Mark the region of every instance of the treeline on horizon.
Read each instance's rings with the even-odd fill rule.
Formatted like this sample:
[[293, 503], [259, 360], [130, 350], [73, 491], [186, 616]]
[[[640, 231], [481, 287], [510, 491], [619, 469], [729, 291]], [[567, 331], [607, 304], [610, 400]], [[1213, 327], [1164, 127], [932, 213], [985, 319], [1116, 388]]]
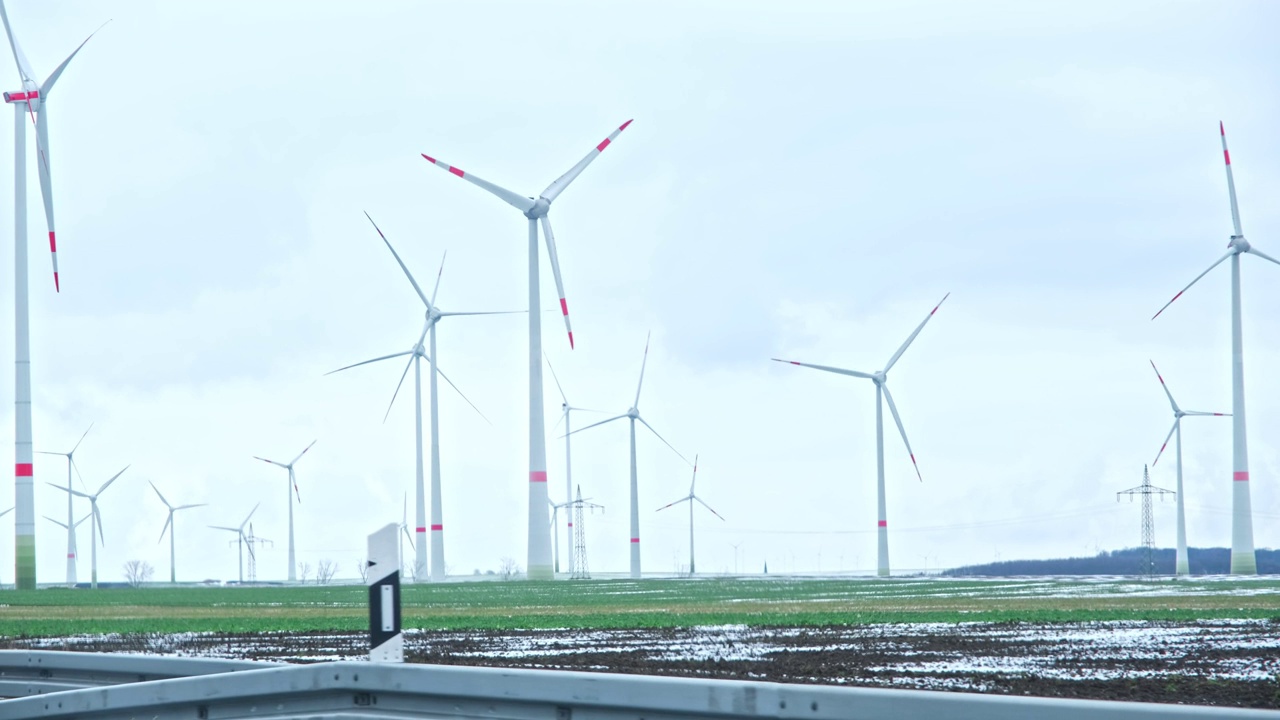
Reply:
[[[1146, 554], [1143, 548], [1128, 548], [1123, 550], [1104, 551], [1095, 556], [1034, 560], [1013, 560], [966, 566], [946, 570], [942, 574], [946, 576], [1107, 575], [1142, 575]], [[1215, 575], [1228, 574], [1230, 567], [1230, 550], [1226, 548], [1188, 548], [1189, 571], [1193, 575]], [[1280, 574], [1280, 550], [1258, 549], [1256, 553], [1258, 574]], [[1175, 569], [1175, 550], [1171, 548], [1158, 548], [1153, 551], [1155, 574], [1173, 576]]]

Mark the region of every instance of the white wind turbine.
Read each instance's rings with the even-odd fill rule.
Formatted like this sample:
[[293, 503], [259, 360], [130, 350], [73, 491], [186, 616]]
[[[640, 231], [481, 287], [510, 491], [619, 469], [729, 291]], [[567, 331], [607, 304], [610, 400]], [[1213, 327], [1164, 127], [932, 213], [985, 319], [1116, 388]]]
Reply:
[[[443, 378], [483, 417], [479, 410], [438, 367], [436, 345], [436, 326], [443, 317], [512, 314], [517, 311], [461, 312], [441, 312], [435, 303], [443, 270], [443, 258], [431, 298], [427, 297], [387, 238], [366, 212], [369, 219], [424, 304], [426, 317], [423, 329], [413, 349], [364, 361], [332, 371], [326, 375], [396, 357], [410, 356], [392, 399], [392, 405], [411, 366], [415, 376], [416, 512], [414, 579], [424, 582], [428, 576], [427, 549], [425, 520], [426, 516], [423, 475], [421, 384], [420, 360], [425, 357], [429, 363], [431, 446], [431, 492], [432, 506], [430, 578], [442, 581], [445, 577], [440, 450], [439, 446], [438, 397], [437, 375]], [[429, 349], [423, 346], [424, 339], [428, 341]]]
[[176, 584], [176, 556], [174, 534], [174, 513], [181, 510], [205, 506], [205, 503], [175, 506], [171, 505], [154, 484], [148, 482], [169, 511], [166, 522], [159, 537], [161, 542], [167, 530], [170, 537], [170, 571], [170, 584]]
[[[238, 550], [239, 584], [243, 586], [244, 580], [243, 553], [246, 540], [246, 535], [244, 529], [260, 504], [261, 503], [257, 503], [245, 519], [238, 527], [216, 526], [208, 526], [214, 529], [220, 529], [236, 533], [238, 542]], [[249, 551], [253, 552], [252, 544]]]
[[878, 549], [877, 574], [884, 577], [890, 574], [888, 546], [886, 498], [884, 462], [883, 403], [887, 403], [905, 445], [918, 477], [922, 481], [921, 475], [899, 414], [887, 384], [887, 374], [949, 296], [948, 292], [891, 357], [882, 370], [871, 373], [773, 358], [774, 361], [860, 378], [872, 380], [876, 388], [876, 438], [877, 460], [877, 527]]
[[91, 506], [91, 588], [97, 588], [97, 547], [99, 543], [105, 544], [100, 513], [97, 504], [98, 497], [117, 479], [130, 467], [126, 466], [102, 485], [97, 492], [90, 494], [47, 483], [51, 486], [67, 492], [73, 495], [89, 499]]
[[315, 445], [316, 439], [288, 464], [256, 456], [252, 456], [256, 459], [283, 468], [287, 470], [289, 486], [286, 488], [288, 508], [289, 529], [288, 550], [288, 569], [287, 576], [288, 582], [296, 582], [295, 546], [294, 539], [293, 501], [296, 495], [300, 504], [300, 494], [298, 490], [294, 466], [311, 447]]
[[[78, 527], [92, 516], [91, 511], [79, 520], [72, 523], [65, 523], [45, 515], [45, 519], [67, 530], [70, 537], [71, 549], [68, 553], [68, 566], [73, 569], [75, 557], [74, 558], [75, 537]], [[68, 587], [76, 587], [74, 571], [69, 573], [68, 580]], [[5, 513], [0, 513], [1, 518]]]
[[[77, 583], [77, 542], [76, 533], [74, 529], [79, 523], [74, 522], [73, 511], [73, 502], [74, 496], [69, 492], [72, 488], [72, 472], [79, 474], [78, 468], [74, 462], [74, 455], [92, 427], [92, 423], [70, 452], [64, 453], [45, 451], [39, 451], [40, 454], [58, 455], [66, 458], [68, 462], [67, 470], [68, 476], [66, 489], [68, 493], [68, 514], [66, 523], [57, 523], [68, 530], [67, 547], [67, 586], [74, 587]], [[81, 483], [83, 488], [83, 479]]]
[[403, 538], [400, 543], [400, 574], [403, 581], [405, 575], [404, 570], [404, 559], [406, 555], [404, 551], [404, 539], [408, 539], [410, 549], [414, 548], [414, 538], [409, 532], [409, 527], [407, 523], [407, 493], [405, 493], [402, 518], [402, 522], [399, 526], [403, 534]]
[[647, 336], [635, 401], [626, 413], [586, 426], [571, 432], [576, 433], [625, 418], [629, 420], [630, 432], [630, 577], [641, 578], [641, 570], [639, 520], [638, 479], [636, 456], [636, 434], [635, 423], [639, 421], [683, 460], [688, 463], [687, 459], [682, 455], [641, 417], [638, 408], [649, 346], [649, 340]]
[[1173, 425], [1152, 464], [1153, 468], [1176, 432], [1176, 467], [1177, 483], [1176, 488], [1177, 542], [1175, 572], [1179, 575], [1189, 575], [1189, 562], [1186, 538], [1183, 487], [1182, 442], [1181, 425], [1182, 418], [1188, 416], [1213, 416], [1218, 417], [1231, 414], [1213, 412], [1195, 411], [1184, 411], [1179, 407], [1154, 363], [1150, 361], [1153, 368], [1169, 401], [1175, 417]]
[[22, 90], [3, 93], [4, 100], [15, 107], [15, 283], [15, 493], [17, 513], [15, 518], [16, 588], [21, 589], [36, 589], [35, 511], [32, 430], [32, 414], [27, 236], [26, 157], [25, 129], [28, 115], [35, 126], [38, 161], [37, 165], [46, 218], [56, 292], [60, 290], [57, 260], [49, 155], [48, 124], [48, 96], [67, 66], [92, 35], [80, 44], [42, 83], [38, 83], [32, 70], [16, 40], [2, 0], [0, 0], [0, 13], [22, 82]]
[[1188, 289], [1221, 263], [1231, 259], [1232, 379], [1233, 401], [1233, 449], [1232, 546], [1230, 574], [1257, 574], [1253, 537], [1246, 430], [1243, 365], [1240, 271], [1240, 256], [1248, 253], [1276, 264], [1280, 262], [1256, 249], [1246, 240], [1242, 231], [1230, 158], [1223, 126], [1220, 122], [1220, 132], [1226, 170], [1234, 232], [1228, 243], [1229, 251], [1174, 296], [1152, 319], [1156, 318]]
[[[585, 408], [575, 407], [570, 405], [548, 357], [547, 364], [562, 398], [562, 421], [565, 427], [566, 463], [566, 502], [557, 504], [548, 499], [552, 509], [552, 528], [555, 535], [555, 569], [559, 572], [559, 558], [558, 531], [554, 527], [559, 509], [574, 505], [571, 466], [571, 411], [599, 412]], [[568, 568], [574, 568], [574, 558], [573, 513], [566, 510], [565, 515], [567, 523], [568, 539]]]
[[583, 171], [602, 152], [632, 123], [628, 120], [601, 142], [577, 164], [547, 187], [538, 198], [525, 197], [423, 154], [427, 161], [489, 192], [516, 208], [528, 219], [529, 335], [529, 499], [527, 577], [532, 580], [553, 579], [552, 558], [546, 505], [548, 501], [542, 376], [541, 369], [541, 312], [540, 308], [538, 231], [541, 225], [567, 331], [571, 348], [574, 344], [554, 237], [548, 216], [552, 203]]
[[698, 456], [695, 455], [693, 474], [689, 494], [658, 509], [658, 512], [684, 502], [689, 502], [690, 561], [689, 566], [689, 576], [695, 575], [694, 532], [694, 502], [700, 503], [710, 512], [723, 521], [723, 517], [695, 494], [696, 478]]

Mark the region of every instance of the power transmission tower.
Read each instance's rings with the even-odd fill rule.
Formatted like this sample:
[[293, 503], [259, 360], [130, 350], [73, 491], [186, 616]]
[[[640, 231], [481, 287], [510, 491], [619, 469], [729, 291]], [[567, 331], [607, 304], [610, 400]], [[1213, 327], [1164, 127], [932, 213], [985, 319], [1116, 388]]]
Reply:
[[574, 553], [572, 559], [572, 569], [570, 579], [590, 579], [587, 557], [584, 519], [584, 509], [593, 514], [595, 509], [600, 509], [603, 514], [604, 506], [586, 501], [582, 498], [580, 486], [578, 486], [576, 499], [572, 502], [567, 504], [569, 509], [574, 513]]
[[1165, 495], [1177, 495], [1172, 491], [1151, 485], [1147, 466], [1144, 465], [1143, 484], [1117, 493], [1117, 502], [1123, 494], [1129, 496], [1131, 501], [1136, 496], [1142, 496], [1142, 507], [1141, 524], [1143, 555], [1141, 574], [1149, 576], [1155, 575], [1154, 552], [1154, 522], [1152, 506], [1152, 496], [1159, 496], [1163, 502]]
[[250, 524], [248, 533], [244, 539], [247, 545], [249, 557], [248, 564], [248, 582], [256, 582], [256, 558], [255, 545], [273, 544], [271, 540], [255, 536], [252, 524]]

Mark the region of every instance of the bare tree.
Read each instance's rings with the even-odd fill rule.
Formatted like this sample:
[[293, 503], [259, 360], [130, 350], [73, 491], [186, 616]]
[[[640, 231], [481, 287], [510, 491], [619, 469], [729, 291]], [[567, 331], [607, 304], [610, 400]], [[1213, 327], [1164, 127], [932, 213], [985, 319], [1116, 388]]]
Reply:
[[316, 573], [316, 583], [326, 585], [330, 583], [337, 569], [335, 563], [327, 559], [318, 562]]
[[135, 588], [139, 587], [150, 580], [154, 573], [154, 569], [148, 562], [137, 560], [131, 560], [125, 563], [124, 568], [125, 579], [129, 586]]
[[368, 565], [367, 561], [357, 561], [357, 572], [363, 583], [367, 584], [368, 576]]
[[310, 563], [304, 562], [299, 565], [298, 570], [300, 581], [303, 585], [306, 583], [312, 570]]
[[521, 573], [521, 568], [513, 558], [509, 557], [503, 557], [500, 562], [499, 575], [503, 581], [508, 581], [513, 579]]

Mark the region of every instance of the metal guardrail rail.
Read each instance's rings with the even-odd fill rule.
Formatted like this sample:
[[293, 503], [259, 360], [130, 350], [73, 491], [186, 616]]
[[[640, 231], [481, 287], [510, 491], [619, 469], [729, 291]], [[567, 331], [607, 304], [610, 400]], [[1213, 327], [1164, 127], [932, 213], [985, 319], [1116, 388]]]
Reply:
[[0, 698], [12, 698], [97, 687], [184, 677], [231, 673], [239, 671], [278, 667], [277, 663], [248, 661], [79, 652], [2, 650], [0, 654]]
[[[0, 701], [0, 720], [23, 718], [288, 718], [383, 719], [412, 717], [523, 720], [677, 720], [690, 719], [877, 720], [889, 718], [911, 720], [1008, 720], [1027, 718], [1039, 720], [1097, 720], [1266, 718], [1276, 720], [1280, 713], [1257, 710], [985, 695], [967, 693], [794, 685], [775, 683], [474, 667], [387, 664], [347, 661], [294, 665], [46, 652], [38, 666], [49, 673], [50, 689], [65, 670], [69, 684], [82, 683], [83, 687]], [[0, 657], [6, 673], [20, 665], [29, 675], [32, 665], [16, 662], [22, 653], [9, 652]], [[128, 682], [128, 675], [147, 676], [143, 670], [169, 678]], [[89, 687], [94, 681], [123, 683]]]

